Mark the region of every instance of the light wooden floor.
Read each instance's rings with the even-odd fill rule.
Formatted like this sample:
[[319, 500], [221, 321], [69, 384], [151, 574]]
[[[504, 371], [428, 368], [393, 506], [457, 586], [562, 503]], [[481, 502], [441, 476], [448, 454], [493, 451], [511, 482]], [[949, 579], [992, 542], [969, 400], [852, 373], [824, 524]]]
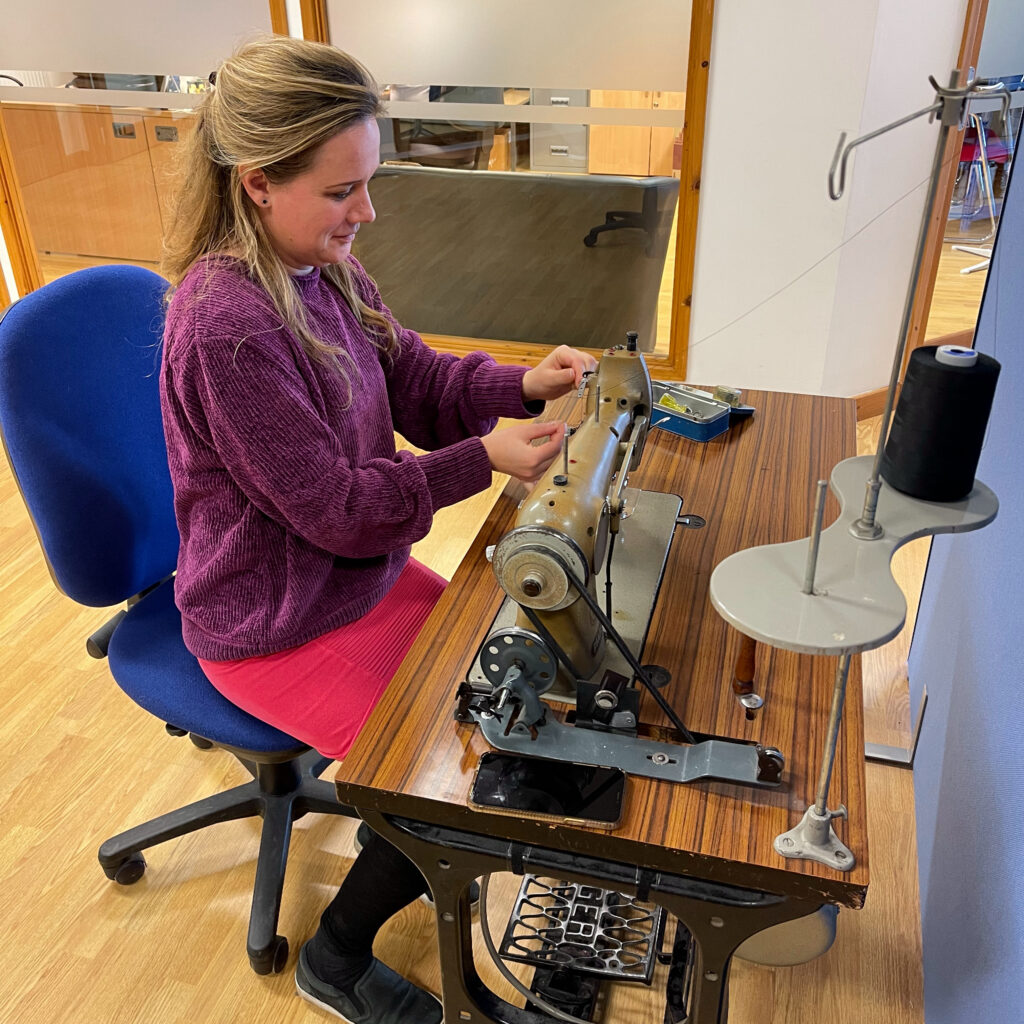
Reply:
[[952, 243], [947, 242], [943, 246], [925, 336], [929, 341], [974, 325], [977, 319], [987, 274], [985, 270], [966, 275], [960, 273], [961, 269], [980, 263], [979, 257], [952, 250]]
[[[254, 821], [227, 823], [150, 851], [148, 873], [135, 887], [121, 888], [107, 881], [95, 861], [96, 848], [110, 833], [246, 778], [222, 752], [201, 752], [186, 741], [174, 740], [116, 689], [103, 664], [86, 657], [83, 640], [105, 617], [101, 611], [79, 609], [53, 589], [5, 461], [0, 467], [0, 745], [5, 754], [0, 782], [0, 880], [10, 952], [0, 982], [0, 1024], [281, 1024], [330, 1019], [294, 997], [291, 972], [263, 979], [251, 973], [243, 950], [259, 828]], [[830, 953], [806, 966], [772, 970], [738, 962], [733, 969], [730, 1024], [919, 1024], [923, 1021], [920, 938], [912, 775], [900, 768], [867, 765], [872, 882], [865, 910], [841, 913], [838, 940]], [[312, 815], [296, 825], [280, 923], [295, 946], [307, 936], [350, 861], [352, 824]], [[376, 948], [382, 958], [429, 988], [439, 985], [430, 912], [417, 903], [388, 924]], [[875, 665], [864, 659], [869, 722], [878, 742], [905, 734], [909, 713], [898, 697], [906, 641], [897, 640]], [[499, 481], [490, 493], [440, 515], [433, 535], [415, 549], [417, 556], [449, 576], [500, 488]], [[615, 987], [603, 1018], [616, 1024], [661, 1020], [662, 1000], [655, 988]], [[964, 282], [950, 281], [952, 311], [940, 311], [936, 334], [960, 328], [968, 302], [956, 297]], [[495, 928], [505, 921], [512, 883], [493, 889]], [[497, 991], [505, 991], [486, 963], [482, 973]], [[68, 270], [47, 262], [47, 279]], [[979, 274], [966, 287], [979, 289]]]
[[[244, 952], [245, 929], [259, 833], [254, 821], [227, 823], [150, 851], [148, 873], [135, 887], [121, 888], [105, 879], [95, 860], [96, 849], [108, 835], [162, 811], [246, 779], [228, 755], [167, 737], [160, 724], [136, 708], [110, 681], [105, 665], [86, 656], [83, 639], [105, 617], [102, 611], [79, 609], [53, 590], [6, 464], [0, 468], [0, 525], [3, 640], [0, 644], [0, 746], [5, 752], [0, 784], [0, 887], [4, 894], [4, 919], [12, 950], [0, 981], [0, 1022], [23, 1024], [277, 1024], [328, 1019], [293, 996], [291, 972], [263, 979], [251, 973]], [[824, 958], [803, 967], [772, 970], [738, 962], [732, 983], [732, 1024], [802, 1024], [806, 1022], [921, 1024], [921, 983], [912, 776], [903, 770], [868, 765], [869, 819], [873, 879], [866, 909], [841, 913], [838, 943]], [[280, 928], [296, 943], [308, 935], [350, 861], [351, 823], [314, 816], [296, 824]], [[439, 984], [430, 913], [417, 903], [391, 922], [377, 944], [380, 957], [431, 988]], [[435, 534], [441, 543], [423, 542], [416, 555], [449, 573], [481, 521], [492, 495], [444, 512]], [[617, 1022], [660, 1021], [662, 1000], [657, 988], [614, 988], [604, 1019]], [[504, 925], [513, 882], [497, 886], [492, 913], [495, 928]], [[503, 988], [488, 964], [480, 967], [497, 991]]]

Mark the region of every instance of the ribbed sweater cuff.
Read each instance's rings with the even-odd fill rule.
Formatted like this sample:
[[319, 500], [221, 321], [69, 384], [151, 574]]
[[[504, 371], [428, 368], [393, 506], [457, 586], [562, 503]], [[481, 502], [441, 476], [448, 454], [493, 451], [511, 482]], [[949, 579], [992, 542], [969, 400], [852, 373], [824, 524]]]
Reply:
[[544, 401], [522, 402], [522, 380], [528, 368], [523, 366], [497, 364], [482, 368], [474, 381], [473, 400], [474, 411], [482, 418], [500, 417], [519, 418], [528, 418], [540, 415], [544, 408]]
[[426, 477], [433, 504], [433, 511], [452, 505], [489, 487], [491, 483], [491, 469], [487, 453], [480, 439], [475, 437], [418, 457], [417, 461]]

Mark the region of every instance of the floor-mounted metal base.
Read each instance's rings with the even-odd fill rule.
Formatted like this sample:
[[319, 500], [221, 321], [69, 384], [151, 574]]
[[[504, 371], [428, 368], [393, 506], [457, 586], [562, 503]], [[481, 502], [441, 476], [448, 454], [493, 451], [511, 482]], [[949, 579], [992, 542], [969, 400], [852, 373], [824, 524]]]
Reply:
[[831, 825], [832, 818], [847, 816], [846, 807], [841, 805], [837, 811], [829, 811], [827, 807], [822, 815], [816, 813], [814, 805], [810, 805], [800, 823], [792, 829], [776, 837], [773, 844], [775, 851], [787, 858], [809, 859], [841, 871], [850, 871], [855, 865], [855, 858], [851, 850], [839, 840]]

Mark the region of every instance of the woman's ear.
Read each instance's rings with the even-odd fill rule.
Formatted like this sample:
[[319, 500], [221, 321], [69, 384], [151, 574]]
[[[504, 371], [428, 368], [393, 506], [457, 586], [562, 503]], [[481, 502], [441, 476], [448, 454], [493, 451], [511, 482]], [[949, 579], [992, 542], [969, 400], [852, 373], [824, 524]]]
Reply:
[[261, 167], [247, 170], [239, 170], [241, 183], [246, 192], [257, 207], [267, 207], [269, 203], [269, 182]]

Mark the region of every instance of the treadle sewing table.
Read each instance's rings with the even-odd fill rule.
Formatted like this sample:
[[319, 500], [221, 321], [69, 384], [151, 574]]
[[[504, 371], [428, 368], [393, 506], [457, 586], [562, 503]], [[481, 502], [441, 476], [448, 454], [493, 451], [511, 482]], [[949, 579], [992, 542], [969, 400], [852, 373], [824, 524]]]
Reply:
[[[757, 413], [704, 444], [653, 428], [640, 466], [629, 486], [681, 495], [684, 512], [705, 518], [704, 529], [677, 529], [641, 661], [667, 667], [673, 679], [662, 691], [690, 730], [776, 746], [787, 758], [780, 788], [766, 789], [710, 782], [685, 785], [631, 776], [627, 781], [623, 818], [613, 831], [471, 809], [467, 802], [479, 757], [490, 748], [478, 726], [453, 721], [456, 687], [464, 679], [504, 597], [484, 553], [512, 524], [523, 487], [515, 482], [506, 488], [337, 775], [338, 795], [417, 864], [430, 884], [437, 910], [445, 1021], [532, 1023], [552, 1018], [505, 1003], [484, 986], [473, 967], [468, 888], [471, 879], [501, 871], [558, 877], [650, 898], [686, 924], [697, 943], [688, 1024], [723, 1023], [731, 952], [748, 936], [776, 923], [806, 915], [826, 903], [861, 908], [868, 884], [862, 693], [859, 660], [851, 668], [828, 804], [845, 804], [850, 816], [834, 826], [857, 860], [853, 869], [844, 873], [809, 860], [785, 859], [773, 850], [773, 838], [795, 826], [814, 799], [833, 690], [834, 660], [760, 646], [755, 685], [766, 704], [749, 722], [730, 685], [741, 638], [710, 606], [708, 578], [719, 561], [740, 548], [807, 537], [811, 533], [815, 480], [826, 479], [835, 463], [855, 453], [855, 407], [852, 400], [752, 391], [745, 397]], [[639, 720], [646, 725], [668, 726], [660, 710], [645, 692]], [[824, 522], [835, 517], [835, 501], [830, 495]]]

